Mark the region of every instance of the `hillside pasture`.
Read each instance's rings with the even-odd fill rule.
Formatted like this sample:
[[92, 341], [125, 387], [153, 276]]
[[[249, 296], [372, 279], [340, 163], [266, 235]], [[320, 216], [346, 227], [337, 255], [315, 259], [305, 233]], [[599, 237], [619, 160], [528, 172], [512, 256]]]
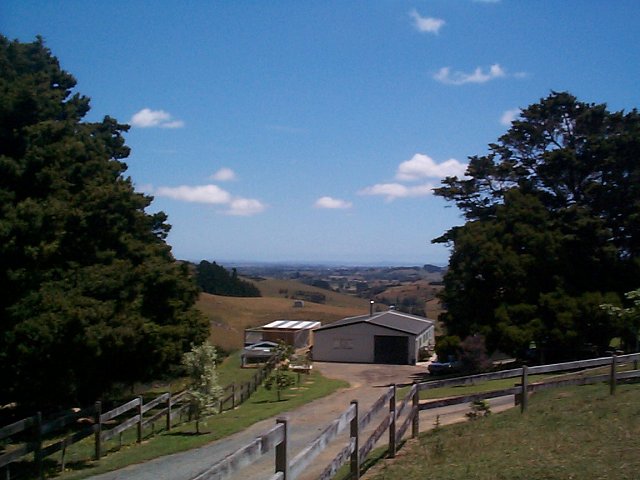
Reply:
[[298, 281], [292, 280], [269, 279], [258, 281], [252, 280], [255, 286], [259, 288], [263, 297], [270, 297], [288, 299], [293, 301], [292, 297], [296, 296], [296, 292], [300, 291], [324, 295], [326, 297], [325, 304], [338, 307], [353, 308], [358, 308], [363, 309], [362, 312], [368, 312], [369, 304], [369, 300], [362, 298], [308, 285]]
[[399, 285], [391, 285], [375, 297], [377, 301], [384, 301], [388, 303], [400, 305], [405, 298], [414, 298], [419, 301], [428, 301], [434, 298], [441, 287], [431, 285], [427, 280], [417, 280], [419, 281], [405, 282]]
[[[211, 327], [210, 339], [211, 343], [226, 350], [234, 350], [242, 348], [244, 344], [244, 329], [263, 325], [276, 320], [306, 320], [319, 321], [325, 324], [347, 317], [368, 313], [369, 304], [368, 300], [348, 296], [308, 286], [297, 282], [274, 280], [256, 282], [263, 296], [251, 298], [221, 296], [201, 293], [197, 306], [209, 320]], [[326, 294], [326, 303], [322, 304], [305, 301], [302, 308], [294, 307], [293, 299], [285, 297], [277, 293], [287, 289], [292, 293], [298, 290], [311, 291], [319, 291]]]
[[427, 478], [444, 478], [452, 480], [538, 479], [553, 480], [575, 479], [590, 480], [611, 478], [632, 480], [637, 479], [640, 466], [640, 417], [638, 413], [640, 390], [639, 385], [621, 385], [613, 397], [602, 384], [543, 391], [532, 395], [527, 413], [523, 415], [516, 409], [452, 426], [438, 427], [420, 436], [419, 441], [412, 441], [393, 459], [383, 460], [365, 476], [372, 480]]

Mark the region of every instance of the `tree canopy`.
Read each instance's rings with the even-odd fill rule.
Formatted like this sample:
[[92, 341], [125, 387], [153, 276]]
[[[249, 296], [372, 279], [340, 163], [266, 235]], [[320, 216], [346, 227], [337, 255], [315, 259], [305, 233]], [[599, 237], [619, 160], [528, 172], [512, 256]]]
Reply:
[[261, 294], [259, 290], [253, 283], [240, 279], [235, 268], [229, 273], [223, 266], [219, 265], [215, 262], [209, 262], [203, 259], [196, 267], [196, 277], [198, 286], [207, 293], [225, 296], [246, 297], [260, 297]]
[[563, 358], [604, 350], [622, 328], [599, 308], [600, 303], [619, 303], [623, 293], [636, 287], [640, 271], [640, 118], [636, 109], [627, 112], [609, 112], [605, 105], [583, 103], [567, 92], [552, 92], [549, 96], [523, 110], [507, 132], [489, 147], [489, 154], [471, 157], [465, 178], [448, 177], [434, 193], [455, 203], [464, 213], [466, 224], [451, 229], [433, 242], [450, 243], [452, 250], [443, 298], [449, 310], [444, 318], [450, 333], [464, 337], [477, 332], [485, 335], [489, 348], [522, 355], [533, 345], [548, 358]]
[[152, 198], [135, 192], [131, 179], [124, 176], [129, 149], [121, 136], [129, 128], [106, 116], [101, 122], [82, 122], [89, 109], [89, 98], [73, 92], [77, 80], [63, 69], [40, 38], [29, 44], [0, 37], [0, 265], [0, 371], [2, 375], [0, 402], [17, 401], [24, 404], [61, 405], [71, 401], [93, 400], [115, 382], [131, 382], [148, 378], [179, 362], [192, 343], [201, 344], [208, 334], [207, 323], [194, 307], [199, 292], [185, 265], [176, 262], [165, 240], [170, 227], [164, 213], [146, 214]]

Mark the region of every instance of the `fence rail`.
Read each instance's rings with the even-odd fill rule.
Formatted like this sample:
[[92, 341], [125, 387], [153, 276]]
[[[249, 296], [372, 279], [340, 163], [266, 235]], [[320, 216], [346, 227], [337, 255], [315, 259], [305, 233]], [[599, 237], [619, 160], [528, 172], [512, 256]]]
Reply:
[[[418, 383], [414, 383], [401, 401], [397, 402], [395, 385], [390, 386], [365, 413], [358, 413], [358, 402], [354, 400], [349, 407], [327, 426], [321, 434], [290, 460], [291, 455], [287, 448], [288, 424], [286, 419], [279, 419], [276, 429], [284, 425], [284, 436], [276, 449], [276, 474], [270, 480], [295, 480], [311, 463], [347, 426], [351, 426], [349, 437], [337, 454], [325, 467], [318, 478], [324, 480], [332, 479], [343, 465], [350, 463], [351, 479], [359, 479], [362, 462], [385, 433], [389, 433], [388, 455], [393, 457], [398, 446], [411, 427], [411, 438], [419, 435], [419, 412], [441, 407], [512, 395], [520, 398], [521, 412], [526, 411], [528, 395], [536, 391], [573, 385], [582, 385], [609, 382], [611, 394], [615, 393], [615, 385], [622, 380], [640, 378], [640, 372], [637, 368], [640, 353], [629, 355], [606, 357], [581, 361], [521, 368], [457, 378]], [[519, 378], [520, 383], [512, 387], [442, 399], [420, 401], [420, 392], [447, 386], [471, 385], [486, 381], [506, 378]], [[269, 450], [262, 450], [261, 456], [251, 453], [260, 443], [260, 437], [247, 445], [247, 450], [241, 450], [211, 466], [207, 475], [202, 474], [191, 480], [226, 479], [255, 461]], [[588, 375], [529, 383], [528, 378], [531, 374], [559, 372], [571, 372], [610, 365], [610, 373]], [[360, 446], [360, 437], [365, 429], [383, 409], [386, 414]], [[617, 372], [619, 366], [628, 361], [634, 361], [634, 371]]]
[[[189, 408], [188, 391], [183, 391], [177, 394], [163, 393], [144, 404], [142, 397], [137, 397], [106, 412], [102, 412], [102, 403], [98, 401], [93, 406], [43, 422], [40, 413], [0, 428], [0, 441], [19, 435], [28, 439], [18, 444], [9, 446], [7, 452], [0, 455], [0, 468], [5, 467], [5, 478], [10, 479], [9, 465], [32, 453], [39, 472], [42, 472], [42, 459], [61, 451], [61, 471], [65, 468], [67, 448], [89, 436], [94, 435], [94, 459], [99, 460], [103, 455], [103, 443], [119, 436], [128, 430], [136, 428], [136, 443], [142, 443], [143, 429], [151, 425], [155, 434], [155, 423], [165, 418], [165, 430], [170, 430]], [[239, 385], [235, 384], [229, 385], [223, 390], [223, 397], [217, 403], [218, 412], [235, 408], [248, 399], [275, 366], [276, 360], [273, 356], [254, 374], [250, 380]], [[64, 437], [46, 441], [46, 436], [55, 435]], [[87, 421], [90, 425], [79, 427], [79, 419]], [[118, 422], [116, 419], [128, 413], [132, 415]], [[76, 430], [69, 433], [69, 429]]]
[[277, 449], [286, 442], [286, 427], [284, 423], [279, 423], [262, 435], [240, 449], [214, 465], [204, 472], [193, 478], [193, 480], [222, 480], [230, 477], [233, 473], [254, 462], [265, 454], [274, 449]]
[[348, 409], [344, 411], [341, 415], [330, 423], [320, 435], [297, 455], [293, 459], [290, 463], [289, 470], [292, 478], [297, 478], [302, 471], [326, 448], [328, 444], [340, 434], [350, 423], [355, 418], [357, 422], [357, 402], [352, 402]]
[[[440, 407], [511, 395], [515, 395], [523, 412], [527, 409], [529, 395], [535, 391], [566, 386], [608, 382], [611, 394], [615, 393], [616, 385], [623, 380], [640, 378], [638, 364], [640, 353], [625, 355], [554, 364], [520, 368], [463, 377], [418, 383], [414, 383], [401, 401], [397, 402], [395, 385], [390, 386], [365, 413], [358, 412], [358, 401], [353, 401], [349, 407], [327, 426], [321, 434], [292, 459], [288, 447], [288, 423], [286, 419], [279, 419], [277, 425], [241, 449], [212, 466], [193, 480], [221, 480], [227, 478], [271, 451], [275, 451], [275, 474], [268, 480], [295, 480], [323, 450], [349, 426], [349, 439], [324, 469], [320, 479], [331, 479], [345, 463], [350, 463], [352, 478], [358, 479], [362, 462], [385, 433], [388, 432], [388, 454], [394, 457], [397, 447], [412, 425], [411, 437], [419, 434], [419, 412]], [[141, 441], [143, 428], [166, 417], [166, 428], [170, 429], [174, 419], [189, 407], [187, 391], [174, 395], [164, 393], [146, 403], [139, 397], [104, 413], [100, 401], [94, 405], [43, 423], [40, 413], [0, 428], [0, 441], [20, 434], [29, 438], [0, 455], [0, 467], [7, 468], [5, 478], [9, 478], [9, 465], [32, 452], [40, 473], [43, 458], [62, 450], [61, 464], [64, 470], [66, 448], [91, 435], [95, 436], [95, 457], [102, 457], [102, 443], [132, 428], [137, 427], [137, 441]], [[442, 399], [420, 401], [420, 392], [448, 386], [472, 385], [489, 380], [519, 378], [519, 384], [512, 387]], [[218, 405], [219, 410], [234, 408], [249, 397], [276, 363], [273, 359], [244, 384], [228, 386]], [[529, 375], [558, 372], [575, 372], [604, 366], [609, 366], [609, 373], [588, 375], [529, 383]], [[92, 423], [46, 445], [43, 437], [76, 425], [81, 418]], [[387, 412], [370, 435], [360, 443], [360, 437], [367, 426], [383, 411]], [[106, 431], [102, 429], [126, 412], [134, 414]], [[619, 366], [632, 361], [634, 370], [619, 372]]]

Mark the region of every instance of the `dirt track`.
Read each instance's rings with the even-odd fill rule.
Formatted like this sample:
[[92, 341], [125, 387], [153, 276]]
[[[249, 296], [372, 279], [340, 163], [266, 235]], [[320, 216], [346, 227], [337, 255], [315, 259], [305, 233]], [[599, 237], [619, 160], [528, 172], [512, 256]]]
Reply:
[[[373, 365], [315, 362], [314, 367], [327, 377], [346, 380], [350, 383], [350, 387], [281, 415], [289, 418], [291, 458], [317, 437], [324, 428], [347, 408], [352, 400], [358, 400], [360, 410], [365, 411], [379, 398], [388, 384], [411, 383], [425, 374], [425, 368], [420, 366]], [[95, 480], [171, 480], [190, 479], [214, 463], [252, 440], [275, 424], [274, 418], [256, 424], [244, 431], [197, 449], [164, 457], [91, 478]], [[432, 427], [437, 413], [442, 425], [464, 419], [464, 414], [469, 408], [465, 405], [421, 413], [421, 431]], [[234, 478], [243, 479], [249, 478], [256, 479], [267, 478], [273, 473], [274, 463], [273, 454], [267, 454], [259, 462], [244, 469]], [[298, 479], [309, 480], [316, 478], [342, 445], [331, 445]], [[499, 404], [492, 404], [492, 410], [497, 411], [510, 407], [514, 401], [510, 398]], [[346, 431], [336, 443], [346, 443]]]

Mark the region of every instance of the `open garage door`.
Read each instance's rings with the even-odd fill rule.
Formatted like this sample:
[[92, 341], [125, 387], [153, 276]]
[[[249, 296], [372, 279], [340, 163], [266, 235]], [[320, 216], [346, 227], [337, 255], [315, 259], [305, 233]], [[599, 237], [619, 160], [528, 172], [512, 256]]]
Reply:
[[382, 336], [376, 335], [374, 338], [374, 363], [389, 364], [408, 364], [408, 337], [404, 336]]

